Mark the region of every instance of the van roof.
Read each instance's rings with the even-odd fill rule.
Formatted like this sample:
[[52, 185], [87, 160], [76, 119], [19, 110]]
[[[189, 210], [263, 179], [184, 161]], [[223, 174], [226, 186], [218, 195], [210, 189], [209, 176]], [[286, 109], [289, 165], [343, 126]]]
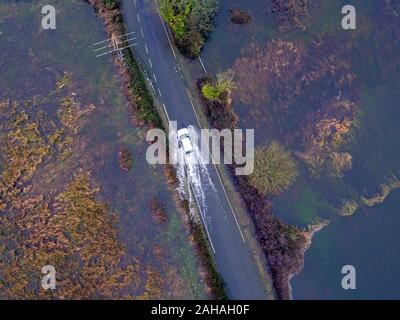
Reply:
[[181, 140], [183, 148], [186, 153], [191, 151], [193, 150], [192, 145], [190, 141], [189, 137], [186, 137]]

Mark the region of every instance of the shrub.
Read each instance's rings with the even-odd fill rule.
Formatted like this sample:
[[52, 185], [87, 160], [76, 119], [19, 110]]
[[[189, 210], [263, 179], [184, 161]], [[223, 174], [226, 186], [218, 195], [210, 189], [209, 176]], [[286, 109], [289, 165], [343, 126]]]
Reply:
[[197, 57], [206, 40], [214, 28], [214, 18], [217, 12], [217, 0], [161, 0], [160, 12], [162, 17], [168, 24], [174, 35], [175, 41], [178, 47], [185, 56], [192, 58]]
[[161, 15], [168, 24], [174, 33], [175, 37], [178, 39], [182, 38], [186, 32], [187, 27], [186, 25], [188, 16], [191, 10], [192, 6], [193, 0], [186, 1], [180, 0], [162, 0], [160, 10]]
[[285, 150], [284, 147], [275, 141], [272, 141], [269, 146], [256, 149], [255, 154], [255, 158], [254, 171], [248, 178], [250, 185], [257, 189], [262, 195], [277, 195], [290, 187], [295, 180], [298, 174], [297, 166], [291, 155], [291, 153]]
[[202, 88], [202, 93], [205, 98], [209, 100], [214, 101], [219, 100], [220, 94], [220, 93], [216, 87], [211, 84], [205, 84]]
[[217, 129], [222, 130], [226, 128], [233, 129], [237, 126], [238, 118], [233, 109], [231, 104], [231, 100], [229, 96], [229, 92], [224, 92], [220, 94], [215, 87], [215, 82], [212, 78], [208, 77], [204, 77], [198, 80], [197, 85], [201, 93], [201, 97], [204, 103], [206, 115], [209, 120], [212, 127]]
[[230, 10], [230, 19], [232, 23], [242, 25], [249, 24], [252, 20], [252, 16], [248, 13], [245, 11], [234, 9], [232, 10]]
[[159, 224], [163, 224], [167, 222], [168, 221], [168, 217], [164, 207], [162, 203], [155, 197], [153, 197], [150, 201], [150, 209], [153, 217], [155, 221]]
[[175, 40], [181, 52], [186, 56], [190, 58], [195, 58], [199, 55], [201, 50], [204, 45], [205, 40], [204, 39], [198, 32], [192, 30], [182, 34], [184, 35], [180, 38]]
[[234, 87], [234, 83], [233, 80], [234, 74], [232, 70], [228, 70], [218, 74], [216, 81], [211, 81], [205, 84], [202, 88], [202, 93], [205, 98], [211, 101], [220, 101], [222, 96], [228, 96], [230, 92]]
[[341, 202], [341, 206], [338, 209], [339, 214], [343, 216], [349, 216], [353, 215], [358, 208], [358, 204], [356, 201], [352, 200], [344, 200]]

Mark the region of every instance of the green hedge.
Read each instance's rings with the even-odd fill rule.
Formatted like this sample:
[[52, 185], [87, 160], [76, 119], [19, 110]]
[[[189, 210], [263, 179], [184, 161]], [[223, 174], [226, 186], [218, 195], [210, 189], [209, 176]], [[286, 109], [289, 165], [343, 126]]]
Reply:
[[144, 77], [141, 69], [139, 65], [134, 58], [131, 50], [127, 50], [125, 55], [126, 61], [131, 83], [131, 91], [133, 95], [138, 108], [139, 116], [142, 120], [149, 124], [151, 124], [158, 128], [163, 128], [162, 121], [154, 104], [154, 101], [146, 85], [146, 81]]

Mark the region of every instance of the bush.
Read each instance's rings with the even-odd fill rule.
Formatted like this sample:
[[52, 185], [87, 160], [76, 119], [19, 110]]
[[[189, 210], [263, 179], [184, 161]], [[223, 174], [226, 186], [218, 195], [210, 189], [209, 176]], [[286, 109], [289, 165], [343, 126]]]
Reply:
[[176, 38], [175, 40], [177, 45], [182, 53], [186, 56], [190, 58], [195, 58], [199, 55], [201, 50], [204, 45], [205, 40], [204, 39], [198, 32], [194, 31], [191, 31], [184, 33], [182, 37], [178, 39]]
[[208, 82], [202, 87], [202, 93], [205, 98], [211, 101], [220, 101], [222, 96], [229, 96], [230, 92], [235, 86], [233, 81], [234, 73], [231, 69], [217, 75], [217, 80]]
[[214, 18], [217, 12], [217, 0], [161, 0], [161, 4], [160, 11], [163, 18], [168, 24], [174, 35], [175, 41], [178, 47], [185, 56], [192, 58], [197, 57], [206, 40], [214, 28]]
[[352, 200], [343, 200], [340, 207], [338, 209], [339, 214], [343, 216], [349, 216], [353, 215], [358, 208], [358, 204], [356, 201]]
[[262, 195], [277, 195], [290, 187], [298, 175], [298, 171], [297, 166], [291, 155], [291, 153], [285, 150], [284, 147], [279, 144], [275, 141], [272, 141], [269, 146], [256, 149], [255, 154], [255, 158], [254, 171], [248, 178], [250, 185], [257, 189]]
[[103, 0], [104, 5], [105, 5], [108, 10], [112, 10], [117, 8], [119, 4], [119, 1], [117, 0]]
[[220, 96], [220, 93], [216, 87], [211, 84], [205, 84], [202, 88], [202, 93], [205, 98], [209, 100], [214, 101], [219, 100]]
[[[212, 127], [217, 129], [222, 130], [226, 128], [233, 129], [237, 126], [238, 118], [233, 109], [231, 104], [228, 92], [224, 92], [220, 94], [215, 87], [215, 82], [212, 78], [208, 77], [204, 77], [198, 80], [197, 85], [201, 93], [201, 97], [204, 103], [206, 115], [209, 120]], [[216, 97], [217, 95], [219, 99], [211, 99]]]

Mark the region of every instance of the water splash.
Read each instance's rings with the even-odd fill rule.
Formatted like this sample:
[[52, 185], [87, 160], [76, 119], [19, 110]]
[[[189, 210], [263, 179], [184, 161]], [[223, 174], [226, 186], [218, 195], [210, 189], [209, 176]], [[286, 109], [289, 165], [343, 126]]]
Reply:
[[178, 147], [178, 141], [176, 132], [171, 132], [170, 137], [173, 147], [176, 148], [176, 162], [177, 176], [179, 181], [178, 190], [181, 197], [188, 200], [190, 204], [191, 217], [196, 221], [200, 220], [196, 213], [192, 209], [196, 203], [198, 205], [204, 220], [207, 222], [207, 194], [215, 192], [215, 187], [212, 182], [208, 171], [206, 159], [202, 159], [201, 153], [199, 149], [200, 141], [200, 133], [193, 125], [188, 127], [194, 151], [190, 155], [186, 155], [183, 150], [184, 149]]

